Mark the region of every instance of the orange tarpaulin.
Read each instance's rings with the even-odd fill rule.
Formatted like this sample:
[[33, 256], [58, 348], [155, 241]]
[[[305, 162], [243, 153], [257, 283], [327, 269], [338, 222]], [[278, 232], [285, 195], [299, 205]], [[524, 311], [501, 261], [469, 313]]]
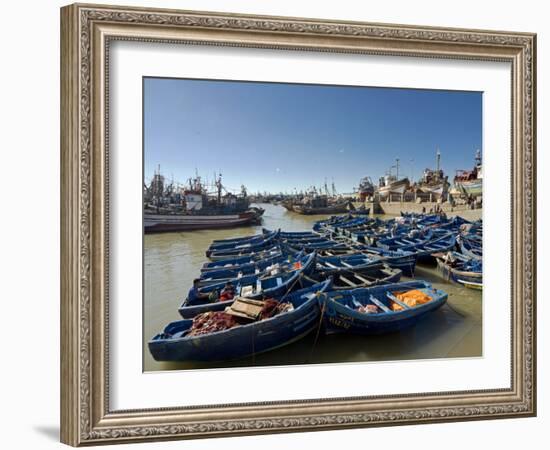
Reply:
[[[395, 292], [394, 295], [396, 298], [410, 307], [415, 307], [415, 306], [424, 304], [432, 300], [432, 298], [423, 292], [419, 290], [412, 290], [404, 292]], [[403, 307], [396, 303], [392, 303], [392, 310], [396, 311], [400, 311], [404, 309]]]

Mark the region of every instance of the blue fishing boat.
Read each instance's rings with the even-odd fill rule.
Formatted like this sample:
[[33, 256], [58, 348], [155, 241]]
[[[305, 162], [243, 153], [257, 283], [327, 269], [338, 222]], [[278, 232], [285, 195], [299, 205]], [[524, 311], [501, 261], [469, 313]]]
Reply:
[[275, 258], [264, 259], [251, 264], [242, 265], [235, 268], [224, 268], [202, 272], [200, 276], [199, 286], [205, 286], [210, 284], [230, 281], [234, 283], [240, 280], [243, 276], [256, 274], [261, 277], [266, 275], [273, 270], [282, 271], [290, 270], [297, 264], [300, 266], [305, 261], [304, 252], [300, 252], [294, 255], [282, 255]]
[[223, 248], [206, 251], [206, 256], [214, 261], [227, 258], [242, 256], [261, 251], [271, 247], [277, 243], [277, 233], [268, 236], [264, 236], [264, 239], [258, 242], [241, 244], [227, 248]]
[[434, 238], [433, 231], [425, 237], [414, 238], [407, 236], [402, 236], [394, 238], [388, 238], [382, 239], [377, 242], [377, 246], [384, 249], [393, 251], [400, 250], [416, 253], [417, 261], [428, 263], [432, 263], [434, 259], [431, 255], [434, 253], [452, 251], [456, 245], [456, 238], [454, 233], [447, 233], [442, 236]]
[[[412, 326], [425, 315], [434, 311], [439, 308], [446, 302], [448, 295], [443, 291], [433, 288], [431, 284], [423, 281], [408, 282], [385, 285], [369, 288], [365, 288], [342, 291], [333, 291], [320, 295], [319, 300], [323, 316], [324, 329], [326, 333], [380, 334], [397, 331]], [[397, 298], [398, 294], [414, 290], [420, 291], [422, 296], [426, 296], [431, 299], [425, 303], [411, 306]]]
[[[289, 232], [287, 232], [279, 231], [278, 237], [281, 239], [304, 238], [314, 238], [319, 237], [319, 234], [315, 232], [311, 231]], [[262, 232], [265, 235], [269, 235], [274, 232], [263, 227]]]
[[302, 338], [320, 326], [320, 311], [317, 296], [329, 289], [330, 280], [293, 292], [283, 297], [279, 297], [279, 301], [292, 305], [290, 310], [266, 319], [236, 326], [225, 330], [211, 333], [188, 336], [194, 321], [189, 319], [170, 323], [163, 331], [152, 338], [148, 344], [149, 350], [154, 359], [158, 361], [221, 361], [238, 359], [282, 347]]
[[339, 250], [337, 249], [347, 250], [348, 246], [344, 243], [335, 241], [330, 239], [324, 239], [321, 241], [313, 241], [306, 242], [292, 241], [281, 241], [281, 248], [285, 251], [296, 251], [303, 250], [307, 251], [326, 250]]
[[247, 264], [251, 264], [264, 259], [275, 258], [281, 256], [282, 254], [280, 246], [278, 244], [267, 249], [236, 257], [230, 257], [204, 263], [200, 270], [203, 272], [213, 270], [218, 270], [222, 268], [235, 268]]
[[255, 246], [264, 243], [266, 240], [270, 242], [278, 235], [278, 231], [274, 231], [269, 234], [259, 234], [247, 237], [242, 238], [238, 238], [223, 240], [213, 241], [207, 250], [207, 254], [217, 251], [236, 248], [251, 246]]
[[469, 257], [457, 252], [449, 252], [435, 255], [439, 267], [444, 277], [457, 283], [463, 284], [467, 283], [482, 284], [483, 276], [482, 261], [479, 259]]
[[359, 249], [369, 255], [374, 255], [379, 257], [381, 261], [387, 264], [391, 267], [401, 270], [405, 276], [414, 277], [417, 259], [417, 256], [415, 252], [400, 250], [389, 250], [377, 247], [364, 245], [359, 247]]
[[330, 274], [343, 271], [347, 272], [351, 271], [359, 273], [363, 270], [368, 270], [374, 266], [381, 266], [382, 264], [379, 257], [372, 255], [370, 256], [363, 253], [356, 253], [336, 256], [323, 256], [317, 258], [316, 271], [325, 273], [326, 274]]
[[200, 313], [208, 311], [219, 311], [232, 304], [234, 300], [234, 298], [238, 296], [254, 299], [271, 298], [280, 296], [292, 290], [301, 277], [311, 272], [315, 268], [316, 253], [309, 254], [298, 269], [267, 276], [264, 274], [251, 274], [237, 279], [231, 280], [235, 288], [235, 297], [224, 301], [218, 301], [218, 295], [224, 288], [226, 284], [225, 281], [204, 286], [199, 288], [199, 295], [209, 297], [198, 301], [194, 301], [192, 305], [187, 298], [183, 302], [178, 311], [183, 318], [193, 317]]
[[463, 235], [459, 235], [456, 240], [462, 254], [468, 257], [480, 260], [482, 259], [483, 255], [481, 240], [476, 240], [472, 238], [467, 237]]
[[387, 265], [382, 263], [378, 263], [364, 268], [360, 271], [348, 270], [342, 270], [330, 272], [322, 271], [315, 271], [309, 274], [304, 274], [301, 278], [300, 282], [305, 286], [309, 284], [315, 284], [328, 278], [332, 278], [332, 290], [345, 290], [354, 289], [398, 282], [402, 275], [401, 270], [392, 268]]

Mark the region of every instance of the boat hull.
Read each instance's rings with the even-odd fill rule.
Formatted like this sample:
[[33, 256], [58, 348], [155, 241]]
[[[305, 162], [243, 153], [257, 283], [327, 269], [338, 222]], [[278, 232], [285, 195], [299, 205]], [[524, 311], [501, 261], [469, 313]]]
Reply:
[[[154, 359], [158, 361], [185, 361], [212, 362], [234, 360], [269, 351], [289, 344], [300, 339], [320, 327], [320, 307], [315, 292], [323, 292], [329, 288], [330, 281], [296, 292], [289, 296], [291, 302], [295, 302], [290, 296], [296, 297], [305, 295], [309, 295], [305, 301], [293, 310], [265, 320], [232, 328], [224, 331], [190, 337], [183, 337], [176, 339], [163, 339], [161, 335], [156, 336], [147, 344]], [[191, 326], [192, 320], [183, 320], [169, 324], [164, 331], [188, 330]]]
[[418, 288], [414, 282], [409, 282], [385, 286], [376, 288], [360, 289], [344, 292], [329, 293], [319, 297], [323, 318], [324, 331], [328, 334], [345, 333], [368, 335], [396, 332], [415, 325], [421, 319], [430, 313], [440, 308], [447, 300], [447, 295], [439, 290], [437, 296], [430, 302], [420, 306], [397, 312], [374, 314], [368, 314], [360, 313], [336, 301], [337, 295], [361, 295], [365, 293], [373, 292], [377, 295], [382, 295], [376, 293], [386, 289], [399, 290], [408, 284], [412, 290]]
[[456, 183], [457, 188], [466, 195], [476, 197], [482, 195], [482, 180], [474, 180], [470, 181], [465, 181]]
[[225, 215], [166, 215], [144, 214], [144, 229], [145, 233], [159, 233], [164, 232], [187, 231], [210, 229], [230, 228], [255, 224], [259, 223], [261, 219], [261, 213], [251, 211], [239, 214]]
[[324, 207], [311, 207], [300, 205], [293, 205], [293, 211], [299, 214], [306, 215], [311, 215], [334, 214], [344, 213], [348, 212], [346, 203], [339, 205], [335, 205]]

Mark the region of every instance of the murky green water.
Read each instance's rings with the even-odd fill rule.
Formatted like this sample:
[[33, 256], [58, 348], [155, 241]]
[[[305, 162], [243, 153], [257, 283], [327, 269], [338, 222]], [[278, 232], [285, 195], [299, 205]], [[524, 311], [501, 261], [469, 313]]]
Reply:
[[[435, 267], [417, 266], [416, 278], [423, 279], [448, 292], [449, 298], [446, 305], [423, 319], [414, 327], [397, 333], [375, 336], [332, 335], [327, 336], [311, 334], [307, 337], [288, 346], [247, 359], [213, 364], [155, 362], [147, 348], [147, 341], [164, 327], [169, 322], [180, 319], [177, 309], [187, 294], [193, 279], [199, 275], [202, 264], [206, 261], [205, 251], [213, 239], [252, 235], [262, 231], [260, 226], [222, 230], [212, 230], [146, 235], [144, 241], [144, 325], [143, 346], [145, 371], [230, 367], [350, 362], [441, 358], [446, 357], [473, 357], [482, 355], [482, 293], [448, 282], [441, 277]], [[312, 223], [327, 216], [303, 216], [286, 211], [282, 206], [260, 205], [266, 209], [262, 227], [294, 231], [310, 230]]]

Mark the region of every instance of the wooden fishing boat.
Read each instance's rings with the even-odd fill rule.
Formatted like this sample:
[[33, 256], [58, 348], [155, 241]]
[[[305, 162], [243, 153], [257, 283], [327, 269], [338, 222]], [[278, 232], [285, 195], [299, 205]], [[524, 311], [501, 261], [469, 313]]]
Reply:
[[[319, 299], [323, 316], [323, 324], [326, 333], [378, 334], [398, 331], [414, 325], [423, 317], [439, 308], [446, 302], [448, 295], [443, 291], [435, 289], [429, 283], [422, 281], [413, 281], [366, 288], [338, 291], [333, 291], [322, 294]], [[397, 294], [413, 290], [420, 291], [422, 295], [431, 298], [426, 303], [410, 306], [397, 298]]]
[[260, 277], [267, 276], [273, 271], [281, 271], [285, 272], [293, 269], [293, 267], [300, 267], [305, 260], [305, 252], [299, 252], [294, 255], [282, 255], [276, 258], [260, 260], [252, 264], [243, 265], [236, 268], [227, 269], [227, 268], [202, 272], [200, 276], [199, 287], [217, 283], [228, 282], [237, 283], [243, 276], [256, 275]]
[[277, 233], [265, 237], [261, 241], [253, 243], [247, 243], [225, 248], [210, 250], [206, 250], [206, 256], [214, 261], [216, 260], [241, 256], [260, 251], [270, 247], [277, 243]]
[[220, 215], [174, 214], [162, 214], [144, 213], [144, 233], [187, 231], [209, 229], [230, 228], [255, 224], [260, 223], [264, 210], [250, 209], [249, 211], [233, 214]]
[[[300, 278], [306, 274], [310, 273], [315, 267], [316, 254], [312, 253], [306, 257], [304, 261], [298, 269], [267, 276], [263, 274], [251, 274], [231, 281], [235, 287], [235, 297], [239, 296], [254, 299], [270, 298], [280, 296], [293, 289]], [[183, 318], [193, 317], [200, 313], [208, 311], [219, 311], [232, 304], [235, 298], [224, 301], [218, 301], [215, 292], [220, 292], [225, 286], [225, 282], [215, 283], [199, 288], [200, 295], [212, 295], [213, 299], [208, 298], [191, 304], [186, 297], [178, 311]]]
[[391, 194], [397, 194], [402, 195], [408, 189], [410, 185], [410, 181], [406, 178], [398, 180], [394, 178], [389, 178], [384, 186], [379, 186], [377, 190], [379, 197], [383, 199], [387, 198]]
[[328, 204], [321, 206], [315, 206], [308, 204], [293, 204], [293, 211], [299, 214], [306, 215], [311, 215], [334, 214], [343, 213], [347, 212], [347, 208], [348, 202], [339, 202], [332, 204]]
[[469, 257], [457, 252], [448, 252], [434, 255], [437, 261], [438, 266], [445, 278], [461, 284], [467, 283], [482, 284], [483, 276], [482, 261], [478, 259]]
[[337, 256], [323, 256], [317, 258], [316, 271], [326, 274], [332, 274], [338, 272], [347, 272], [351, 271], [359, 273], [364, 270], [369, 271], [373, 266], [382, 267], [382, 262], [378, 256], [370, 256], [363, 253], [352, 254]]
[[270, 318], [233, 327], [226, 330], [200, 335], [188, 336], [194, 320], [182, 320], [170, 323], [163, 331], [152, 338], [148, 344], [149, 351], [156, 361], [220, 361], [237, 359], [279, 348], [302, 338], [320, 326], [320, 312], [317, 296], [329, 289], [330, 280], [327, 281], [301, 289], [275, 299], [292, 305], [292, 310], [284, 312]]
[[284, 252], [293, 251], [295, 252], [302, 250], [308, 252], [325, 250], [326, 251], [334, 251], [343, 250], [348, 251], [349, 247], [344, 243], [328, 239], [324, 239], [323, 241], [313, 242], [299, 242], [295, 241], [291, 242], [286, 241], [282, 241], [280, 245]]
[[[315, 238], [321, 236], [317, 233], [312, 231], [289, 232], [288, 232], [279, 231], [278, 238], [282, 239], [305, 238], [303, 239], [311, 238]], [[265, 235], [269, 235], [274, 232], [263, 227], [262, 232]]]
[[377, 246], [384, 249], [393, 251], [397, 250], [401, 250], [415, 253], [418, 262], [429, 263], [435, 262], [432, 254], [440, 252], [445, 252], [453, 250], [456, 245], [456, 238], [454, 233], [448, 233], [442, 236], [434, 238], [434, 235], [429, 235], [425, 238], [421, 237], [420, 238], [402, 237], [390, 238], [382, 239], [377, 242]]
[[264, 259], [274, 258], [282, 255], [280, 246], [278, 244], [267, 249], [236, 257], [225, 258], [214, 261], [205, 262], [201, 268], [201, 272], [212, 270], [217, 270], [221, 268], [235, 268], [242, 265], [248, 264], [252, 264], [257, 261]]
[[358, 247], [368, 255], [375, 255], [379, 257], [381, 261], [393, 268], [401, 270], [405, 276], [414, 277], [417, 259], [417, 253], [403, 250], [388, 250], [377, 247], [365, 246]]
[[271, 231], [268, 233], [256, 234], [251, 236], [237, 237], [222, 239], [213, 240], [209, 248], [213, 249], [218, 248], [230, 248], [237, 245], [251, 243], [256, 243], [261, 241], [265, 239], [270, 236], [275, 235], [278, 231]]
[[370, 287], [383, 284], [395, 283], [399, 281], [402, 274], [401, 270], [392, 268], [385, 264], [380, 263], [361, 269], [360, 271], [348, 270], [341, 270], [332, 272], [318, 271], [317, 270], [310, 274], [304, 274], [301, 279], [302, 285], [313, 284], [317, 283], [330, 277], [332, 278], [332, 290], [342, 290], [355, 289], [365, 287]]
[[231, 240], [224, 242], [213, 242], [209, 247], [206, 252], [207, 255], [217, 252], [234, 249], [246, 248], [253, 247], [258, 248], [259, 245], [261, 249], [264, 248], [276, 239], [278, 231], [274, 231], [269, 235], [262, 235], [264, 234], [255, 235], [243, 240]]
[[483, 258], [482, 244], [470, 238], [466, 237], [462, 235], [459, 235], [456, 240], [462, 254], [468, 257], [480, 260]]

